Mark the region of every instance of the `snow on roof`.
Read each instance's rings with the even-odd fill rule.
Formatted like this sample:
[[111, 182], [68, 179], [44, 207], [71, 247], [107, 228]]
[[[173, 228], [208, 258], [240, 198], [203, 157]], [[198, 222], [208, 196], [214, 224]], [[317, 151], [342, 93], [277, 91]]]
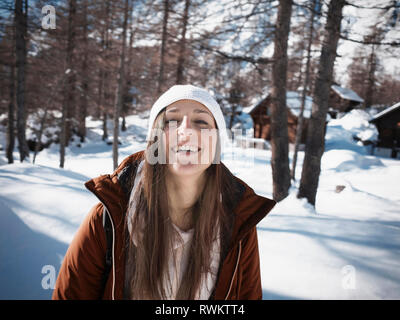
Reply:
[[380, 112], [372, 117], [369, 121], [372, 122], [393, 111], [399, 108], [400, 108], [400, 101], [392, 106]]
[[[287, 106], [291, 111], [294, 115], [298, 117], [300, 115], [301, 101], [301, 94], [297, 92], [293, 91], [287, 91], [286, 96], [286, 102]], [[309, 118], [311, 114], [312, 106], [312, 99], [310, 96], [306, 96], [305, 105], [303, 116], [306, 118]], [[256, 107], [269, 96], [269, 94], [262, 97], [262, 98], [255, 101], [251, 101], [253, 102], [251, 106], [245, 108], [244, 107], [242, 111], [249, 114], [253, 111], [255, 107]]]
[[[300, 115], [301, 103], [301, 94], [297, 92], [293, 91], [287, 91], [286, 96], [286, 103], [292, 113], [297, 117]], [[305, 102], [304, 109], [303, 117], [308, 118], [310, 118], [312, 109], [312, 99], [310, 96], [306, 96]]]
[[258, 96], [258, 95], [251, 100], [251, 105], [242, 109], [242, 112], [249, 114], [252, 112], [255, 107], [256, 107], [269, 96], [269, 91], [268, 89], [268, 93], [263, 95], [264, 96]]
[[344, 88], [337, 85], [332, 85], [331, 87], [335, 92], [339, 94], [340, 97], [347, 100], [356, 101], [361, 103], [365, 101], [357, 94], [357, 93], [352, 90], [348, 88]]
[[243, 111], [245, 113], [250, 114], [252, 110], [253, 110], [256, 105], [252, 105], [254, 106], [251, 106], [243, 108], [242, 112]]

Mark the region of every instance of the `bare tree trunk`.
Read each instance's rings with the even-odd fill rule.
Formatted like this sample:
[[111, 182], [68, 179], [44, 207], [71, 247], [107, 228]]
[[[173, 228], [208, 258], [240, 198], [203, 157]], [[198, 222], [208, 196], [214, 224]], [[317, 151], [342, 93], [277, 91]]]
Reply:
[[44, 113], [40, 120], [40, 126], [38, 131], [36, 132], [37, 142], [35, 146], [32, 164], [33, 163], [34, 165], [36, 158], [38, 152], [39, 152], [41, 145], [42, 137], [46, 122], [48, 113], [48, 108], [51, 102], [54, 101], [55, 96], [64, 85], [65, 81], [66, 81], [65, 76], [61, 76], [61, 77], [52, 88], [53, 89], [48, 96], [45, 103], [42, 106], [43, 110], [44, 108]]
[[185, 5], [182, 24], [182, 30], [179, 48], [179, 53], [177, 67], [177, 76], [176, 83], [181, 85], [184, 81], [183, 74], [185, 60], [186, 40], [186, 34], [188, 21], [190, 2], [190, 0], [185, 0]]
[[46, 120], [48, 111], [47, 106], [49, 105], [47, 104], [44, 106], [45, 110], [44, 114], [40, 120], [40, 127], [38, 132], [37, 133], [37, 141], [35, 145], [34, 156], [33, 154], [33, 159], [32, 163], [34, 164], [36, 159], [37, 153], [39, 152], [41, 145], [41, 140], [43, 133]]
[[100, 119], [102, 114], [103, 94], [103, 82], [104, 84], [103, 76], [103, 72], [101, 64], [100, 66], [99, 64], [98, 81], [97, 102], [96, 114], [96, 118], [99, 119]]
[[162, 41], [161, 45], [160, 62], [160, 66], [159, 71], [158, 82], [157, 93], [159, 94], [161, 93], [164, 80], [164, 73], [165, 55], [166, 51], [167, 33], [168, 20], [169, 12], [169, 0], [165, 0], [163, 1], [164, 5], [164, 13], [163, 22]]
[[243, 93], [243, 89], [242, 84], [240, 78], [237, 78], [232, 81], [231, 85], [231, 89], [229, 91], [229, 95], [228, 102], [230, 106], [231, 111], [229, 117], [229, 122], [228, 127], [231, 131], [236, 116], [238, 107], [241, 103], [242, 96], [240, 95]]
[[25, 0], [24, 6], [25, 8], [25, 13], [23, 10], [23, 0], [15, 0], [15, 25], [16, 29], [15, 33], [16, 37], [16, 57], [17, 79], [16, 95], [17, 109], [17, 133], [20, 157], [20, 161], [23, 162], [25, 158], [29, 157], [29, 149], [27, 144], [25, 131], [26, 125], [25, 93], [25, 79], [27, 55], [27, 0]]
[[8, 106], [8, 116], [7, 139], [7, 143], [6, 152], [9, 164], [13, 163], [13, 154], [15, 143], [14, 113], [15, 111], [15, 66], [14, 61], [10, 64], [9, 93], [9, 98], [10, 100]]
[[288, 195], [288, 191], [290, 187], [290, 177], [288, 153], [288, 134], [287, 117], [286, 94], [287, 53], [287, 44], [290, 27], [292, 4], [292, 0], [279, 0], [278, 16], [276, 26], [274, 45], [274, 61], [272, 75], [272, 90], [271, 95], [272, 99], [271, 110], [271, 142], [272, 156], [271, 160], [273, 181], [273, 197], [275, 201], [280, 201]]
[[369, 61], [368, 65], [369, 69], [368, 71], [367, 88], [365, 98], [365, 105], [364, 103], [365, 108], [369, 108], [373, 103], [373, 99], [375, 84], [375, 78], [376, 64], [375, 45], [372, 45], [371, 53], [369, 57]]
[[125, 80], [124, 76], [125, 60], [126, 38], [127, 24], [129, 9], [129, 0], [125, 0], [124, 17], [123, 25], [122, 42], [122, 46], [120, 58], [120, 62], [118, 78], [118, 86], [117, 90], [116, 101], [114, 109], [114, 117], [113, 140], [113, 165], [115, 171], [118, 165], [118, 148], [119, 126], [119, 121], [120, 113], [122, 108], [123, 100], [123, 96]]
[[126, 119], [124, 113], [122, 113], [121, 118], [122, 118], [121, 131], [125, 132], [127, 130], [126, 123]]
[[78, 130], [78, 134], [80, 138], [80, 142], [84, 142], [86, 135], [86, 122], [85, 124], [87, 114], [88, 94], [89, 87], [88, 74], [88, 70], [87, 63], [88, 59], [87, 32], [88, 28], [87, 15], [87, 0], [83, 0], [83, 14], [84, 18], [83, 27], [83, 51], [84, 49], [83, 57], [81, 75], [82, 73], [82, 89], [80, 103], [81, 106], [79, 112], [78, 111], [77, 116], [79, 123]]
[[103, 104], [101, 105], [102, 109], [103, 127], [103, 133], [102, 140], [105, 141], [108, 139], [107, 121], [108, 117], [108, 105], [110, 93], [109, 94], [110, 88], [110, 73], [108, 65], [110, 48], [109, 30], [111, 25], [112, 14], [111, 11], [112, 9], [110, 0], [107, 0], [105, 7], [106, 20], [105, 25], [105, 29], [103, 33], [102, 44], [103, 42], [103, 51], [102, 55], [103, 57], [102, 61], [105, 65], [103, 69], [102, 80], [103, 89], [103, 93], [102, 100]]
[[313, 41], [314, 23], [316, 0], [311, 0], [311, 15], [308, 40], [307, 49], [306, 67], [301, 100], [301, 105], [300, 112], [296, 129], [295, 145], [292, 163], [291, 174], [291, 178], [295, 181], [295, 174], [297, 159], [298, 152], [303, 130], [304, 116], [304, 110], [307, 92], [307, 90], [309, 83], [310, 73], [311, 51], [312, 43]]
[[[130, 24], [130, 32], [128, 44], [128, 51], [127, 55], [128, 55], [126, 63], [125, 83], [124, 88], [125, 96], [130, 96], [130, 91], [132, 88], [132, 81], [133, 51], [133, 42], [136, 31], [134, 27], [133, 18], [133, 3], [131, 3], [129, 11], [130, 12], [129, 16], [132, 17], [130, 21], [128, 20]], [[129, 111], [131, 107], [131, 102], [129, 98], [129, 103], [124, 99], [122, 108], [121, 112], [122, 120], [121, 131], [127, 131], [126, 122], [126, 116]]]
[[104, 72], [101, 65], [99, 66], [98, 85], [97, 103], [96, 116], [99, 120], [100, 119], [102, 115], [103, 103], [103, 94], [104, 76]]
[[306, 197], [309, 203], [315, 206], [315, 202], [319, 180], [321, 159], [324, 151], [325, 137], [325, 125], [329, 102], [329, 93], [332, 80], [332, 76], [338, 41], [340, 36], [340, 28], [342, 17], [342, 10], [346, 2], [345, 0], [330, 1], [329, 6], [324, 39], [320, 58], [318, 74], [315, 85], [313, 106], [307, 134], [307, 141], [298, 196], [300, 198]]
[[64, 93], [64, 99], [62, 109], [61, 129], [60, 146], [60, 168], [64, 168], [65, 158], [65, 148], [68, 144], [68, 141], [70, 137], [70, 129], [71, 112], [73, 96], [74, 76], [74, 72], [72, 64], [73, 53], [75, 42], [74, 44], [75, 33], [74, 26], [76, 10], [76, 0], [69, 0], [68, 34], [66, 56], [66, 66], [65, 77], [66, 77]]
[[236, 109], [236, 105], [231, 105], [231, 113], [229, 117], [229, 121], [228, 128], [230, 130], [232, 129], [233, 123], [235, 117]]
[[108, 139], [108, 133], [107, 126], [108, 114], [106, 110], [103, 110], [103, 116], [102, 114], [103, 124], [103, 133], [102, 140], [105, 141]]

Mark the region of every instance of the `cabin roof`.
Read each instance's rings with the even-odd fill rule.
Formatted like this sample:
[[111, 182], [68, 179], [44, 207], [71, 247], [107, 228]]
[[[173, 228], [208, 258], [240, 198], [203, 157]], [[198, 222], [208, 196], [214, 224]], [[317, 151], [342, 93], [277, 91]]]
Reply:
[[331, 87], [342, 99], [354, 101], [361, 103], [365, 102], [364, 101], [357, 93], [352, 90], [348, 88], [341, 87], [337, 85], [332, 85]]
[[400, 101], [392, 106], [380, 112], [372, 117], [369, 121], [369, 122], [373, 122], [387, 115], [400, 108]]
[[[294, 115], [298, 117], [300, 113], [301, 103], [301, 94], [297, 92], [293, 91], [287, 91], [286, 94], [286, 102], [287, 106]], [[242, 111], [248, 114], [249, 114], [260, 105], [263, 101], [269, 97], [269, 93], [265, 95], [250, 106], [242, 109]], [[310, 96], [306, 96], [305, 105], [303, 116], [306, 118], [309, 118], [311, 114], [312, 106], [312, 99]]]

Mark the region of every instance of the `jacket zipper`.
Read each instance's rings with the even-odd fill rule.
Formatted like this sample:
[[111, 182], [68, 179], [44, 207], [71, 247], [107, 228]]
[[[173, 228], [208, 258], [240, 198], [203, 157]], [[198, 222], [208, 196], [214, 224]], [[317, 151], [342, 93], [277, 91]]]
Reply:
[[237, 259], [233, 275], [232, 276], [230, 284], [229, 289], [225, 297], [225, 300], [227, 300], [232, 288], [233, 283], [235, 276], [237, 272], [238, 267], [241, 254], [241, 248], [242, 250], [241, 243], [241, 239], [239, 242], [239, 247]]
[[115, 266], [114, 253], [115, 235], [115, 230], [113, 220], [109, 210], [105, 204], [103, 203], [102, 203], [106, 210], [111, 222], [112, 228], [112, 236], [113, 234], [112, 243], [112, 273], [113, 275], [112, 282], [113, 280], [112, 285], [111, 299], [114, 300], [115, 300], [114, 296], [115, 286]]

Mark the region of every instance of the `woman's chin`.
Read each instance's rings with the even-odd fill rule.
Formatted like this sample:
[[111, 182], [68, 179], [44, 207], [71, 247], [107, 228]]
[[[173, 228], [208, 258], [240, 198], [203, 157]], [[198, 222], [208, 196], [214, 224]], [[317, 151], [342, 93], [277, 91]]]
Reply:
[[170, 153], [167, 156], [171, 155], [171, 158], [169, 160], [169, 168], [171, 172], [176, 175], [185, 175], [198, 174], [207, 169], [211, 165], [211, 161], [208, 161], [210, 157], [206, 154], [201, 151], [199, 152], [191, 153], [185, 152], [180, 152]]
[[175, 174], [176, 175], [185, 175], [185, 176], [193, 174], [198, 174], [204, 171], [208, 168], [210, 164], [202, 164], [198, 161], [194, 161], [194, 163], [188, 162], [184, 162], [176, 161], [176, 162], [169, 165], [171, 173]]

